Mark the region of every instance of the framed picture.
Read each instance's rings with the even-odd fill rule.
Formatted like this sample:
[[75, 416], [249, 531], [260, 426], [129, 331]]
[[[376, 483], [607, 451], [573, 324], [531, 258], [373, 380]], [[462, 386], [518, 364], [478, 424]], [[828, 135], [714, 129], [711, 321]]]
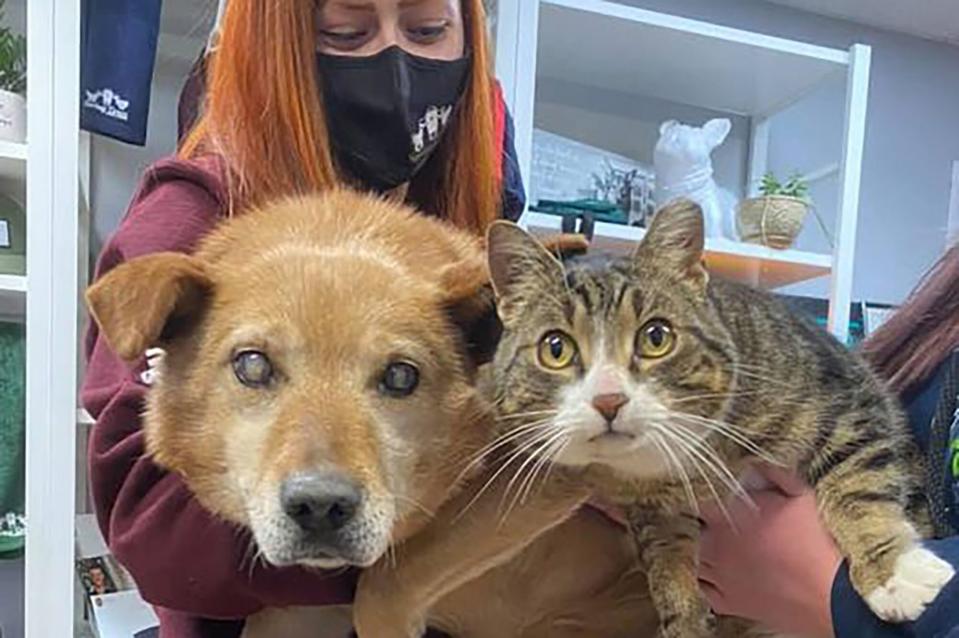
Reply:
[[81, 582], [87, 594], [91, 596], [99, 596], [119, 591], [107, 565], [103, 557], [93, 557], [77, 559], [77, 567]]

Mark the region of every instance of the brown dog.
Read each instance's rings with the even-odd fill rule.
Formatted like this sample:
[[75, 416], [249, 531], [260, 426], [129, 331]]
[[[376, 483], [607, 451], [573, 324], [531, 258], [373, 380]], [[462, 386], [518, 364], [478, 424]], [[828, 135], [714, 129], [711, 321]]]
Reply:
[[[327, 569], [372, 565], [401, 541], [431, 542], [429, 534], [413, 535], [436, 516], [426, 530], [454, 524], [468, 492], [456, 493], [463, 470], [492, 436], [492, 418], [478, 386], [478, 371], [491, 345], [488, 278], [481, 246], [473, 237], [381, 200], [342, 191], [270, 205], [226, 222], [192, 255], [168, 253], [138, 258], [109, 273], [87, 292], [91, 311], [107, 340], [120, 355], [132, 361], [153, 345], [167, 352], [149, 397], [145, 425], [149, 451], [160, 465], [180, 473], [201, 503], [212, 511], [251, 530], [263, 559], [277, 565], [299, 564]], [[648, 601], [626, 600], [644, 588], [627, 535], [590, 512], [567, 517], [586, 495], [570, 488], [561, 498], [544, 498], [543, 517], [521, 532], [530, 537], [508, 556], [492, 551], [454, 586], [432, 596], [405, 582], [436, 624], [464, 636], [627, 636], [653, 621]], [[317, 634], [308, 612], [265, 614], [251, 622], [251, 634], [293, 637], [301, 626]]]

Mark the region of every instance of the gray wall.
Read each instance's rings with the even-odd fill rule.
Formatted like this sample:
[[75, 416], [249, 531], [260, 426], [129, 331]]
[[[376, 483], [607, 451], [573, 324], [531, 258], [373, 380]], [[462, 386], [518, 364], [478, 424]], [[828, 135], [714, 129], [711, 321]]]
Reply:
[[[873, 55], [861, 197], [854, 290], [854, 297], [883, 302], [899, 302], [944, 248], [953, 160], [959, 159], [959, 48], [811, 14], [755, 0], [620, 0], [626, 4], [831, 47], [846, 48], [856, 42], [873, 46]], [[817, 130], [827, 144], [835, 133], [812, 128], [815, 117], [808, 113], [792, 115], [805, 121], [811, 130]], [[824, 108], [833, 108], [836, 93], [821, 96], [818, 103]], [[771, 153], [775, 158], [778, 141], [774, 139]], [[822, 242], [809, 237], [803, 240]]]
[[189, 68], [186, 64], [163, 63], [158, 65], [154, 78], [146, 147], [133, 146], [95, 135], [92, 142], [91, 192], [92, 223], [91, 252], [95, 258], [104, 242], [118, 225], [126, 210], [136, 185], [145, 169], [155, 160], [173, 153], [176, 145], [177, 123], [177, 103], [179, 92]]

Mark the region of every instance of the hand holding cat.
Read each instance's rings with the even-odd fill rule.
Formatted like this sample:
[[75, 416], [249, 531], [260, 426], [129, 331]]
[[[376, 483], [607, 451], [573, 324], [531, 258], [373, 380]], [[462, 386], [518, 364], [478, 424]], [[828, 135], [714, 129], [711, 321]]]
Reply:
[[716, 614], [737, 616], [756, 621], [779, 632], [826, 638], [833, 636], [830, 601], [832, 585], [842, 558], [831, 537], [820, 521], [813, 492], [794, 475], [775, 468], [764, 467], [753, 477], [743, 479], [759, 510], [737, 499], [726, 507], [739, 532], [731, 527], [718, 507], [711, 505], [703, 508], [702, 516], [706, 524], [702, 532], [700, 562], [700, 581], [703, 592]]

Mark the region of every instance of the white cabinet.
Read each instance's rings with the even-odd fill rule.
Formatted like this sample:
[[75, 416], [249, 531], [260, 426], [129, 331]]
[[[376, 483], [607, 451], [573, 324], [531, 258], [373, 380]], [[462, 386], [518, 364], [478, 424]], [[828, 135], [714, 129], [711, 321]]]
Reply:
[[[770, 131], [799, 140], [821, 140], [832, 156], [811, 166], [800, 166], [807, 158], [795, 158], [801, 170], [811, 181], [832, 180], [829, 192], [832, 224], [820, 245], [782, 251], [718, 238], [707, 241], [707, 262], [720, 273], [771, 289], [828, 275], [830, 303], [829, 329], [842, 340], [847, 335], [871, 49], [863, 45], [837, 50], [650, 11], [603, 0], [520, 0], [499, 5], [496, 70], [515, 120], [517, 153], [529, 193], [536, 193], [533, 134], [536, 127], [622, 155], [646, 153], [650, 159], [656, 131], [650, 132], [651, 122], [640, 123], [639, 104], [654, 105], [651, 110], [723, 114], [742, 124], [741, 163], [730, 171], [731, 189], [739, 196], [754, 193], [757, 180], [768, 168], [785, 169], [771, 161]], [[806, 99], [817, 99], [817, 91], [835, 85], [842, 93], [831, 113], [835, 126], [813, 121], [804, 128], [781, 131], [775, 127], [781, 113], [785, 118]], [[627, 249], [643, 236], [642, 228], [597, 223], [594, 242], [599, 248]], [[527, 211], [522, 221], [533, 230], [557, 230], [560, 218]]]

